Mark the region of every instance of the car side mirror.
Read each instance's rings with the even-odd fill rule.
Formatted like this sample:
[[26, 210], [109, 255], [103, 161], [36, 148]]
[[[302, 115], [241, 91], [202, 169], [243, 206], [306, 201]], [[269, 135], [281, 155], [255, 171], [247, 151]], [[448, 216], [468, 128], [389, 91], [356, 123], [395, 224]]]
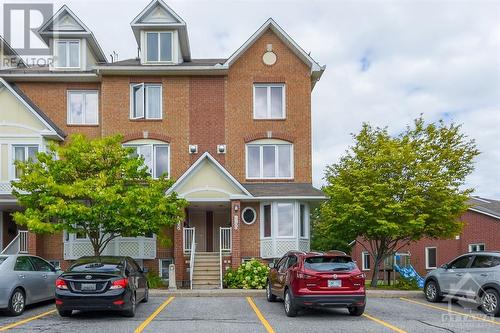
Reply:
[[275, 266], [274, 262], [270, 262], [268, 265], [270, 269], [276, 268], [275, 267]]
[[444, 264], [439, 267], [446, 270], [449, 268], [448, 265], [449, 264]]

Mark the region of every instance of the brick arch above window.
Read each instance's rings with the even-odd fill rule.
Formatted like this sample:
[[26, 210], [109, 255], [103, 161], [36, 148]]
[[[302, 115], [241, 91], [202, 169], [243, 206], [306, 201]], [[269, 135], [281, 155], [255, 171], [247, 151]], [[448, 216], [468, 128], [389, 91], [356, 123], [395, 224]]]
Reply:
[[266, 139], [277, 139], [286, 141], [292, 143], [295, 141], [295, 137], [287, 133], [281, 132], [274, 132], [268, 131], [270, 132], [263, 132], [252, 134], [248, 136], [244, 137], [244, 142], [247, 143], [257, 140]]
[[171, 137], [163, 134], [158, 133], [144, 132], [134, 132], [136, 133], [131, 133], [124, 136], [123, 141], [124, 143], [135, 140], [146, 139], [150, 139], [162, 141], [168, 143], [172, 142], [171, 141]]

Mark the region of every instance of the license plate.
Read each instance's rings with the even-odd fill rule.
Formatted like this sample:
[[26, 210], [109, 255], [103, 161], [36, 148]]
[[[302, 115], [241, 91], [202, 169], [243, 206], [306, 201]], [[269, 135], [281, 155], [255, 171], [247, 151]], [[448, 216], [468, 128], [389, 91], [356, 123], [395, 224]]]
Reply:
[[328, 280], [328, 287], [331, 288], [337, 288], [341, 287], [342, 283], [341, 285], [341, 280]]
[[84, 291], [95, 291], [96, 289], [96, 284], [84, 283], [82, 283], [81, 286], [81, 290]]

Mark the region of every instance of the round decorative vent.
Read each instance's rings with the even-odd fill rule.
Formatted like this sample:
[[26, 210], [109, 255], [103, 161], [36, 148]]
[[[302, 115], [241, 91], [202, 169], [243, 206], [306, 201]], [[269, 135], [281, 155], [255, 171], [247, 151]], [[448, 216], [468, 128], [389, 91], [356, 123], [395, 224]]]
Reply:
[[254, 223], [256, 219], [257, 215], [255, 210], [251, 207], [247, 207], [243, 209], [242, 214], [242, 219], [245, 224], [250, 225]]
[[264, 53], [262, 59], [265, 65], [271, 66], [275, 64], [277, 60], [277, 57], [275, 53], [271, 51], [268, 51]]

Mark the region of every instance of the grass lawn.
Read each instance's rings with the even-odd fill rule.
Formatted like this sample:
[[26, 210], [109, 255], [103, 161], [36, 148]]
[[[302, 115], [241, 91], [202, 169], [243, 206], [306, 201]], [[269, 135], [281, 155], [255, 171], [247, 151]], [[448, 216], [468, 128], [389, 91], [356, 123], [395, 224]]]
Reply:
[[417, 286], [411, 283], [406, 280], [396, 280], [396, 281], [395, 285], [391, 280], [391, 285], [387, 285], [384, 281], [379, 280], [377, 284], [377, 287], [371, 287], [371, 280], [366, 280], [365, 283], [365, 287], [366, 289], [375, 290], [421, 290]]

